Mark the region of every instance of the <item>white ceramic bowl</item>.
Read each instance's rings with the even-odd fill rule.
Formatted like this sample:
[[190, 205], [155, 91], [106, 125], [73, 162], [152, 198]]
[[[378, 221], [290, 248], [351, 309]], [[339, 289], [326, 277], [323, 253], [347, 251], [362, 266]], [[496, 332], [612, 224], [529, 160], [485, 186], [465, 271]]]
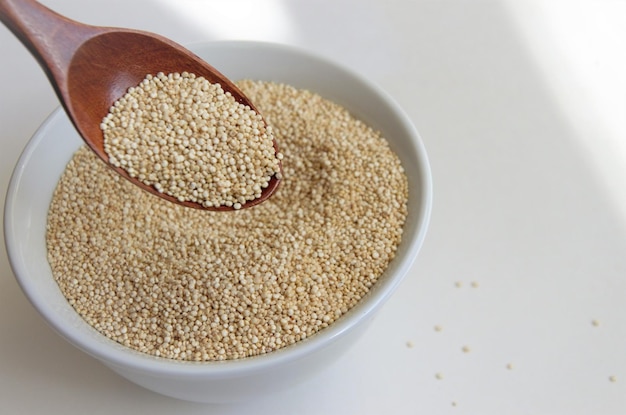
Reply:
[[376, 312], [389, 297], [410, 268], [424, 239], [431, 208], [431, 179], [426, 153], [416, 130], [401, 108], [385, 93], [372, 83], [332, 62], [294, 48], [273, 44], [253, 42], [216, 42], [195, 45], [190, 48], [233, 80], [248, 78], [281, 82], [313, 91], [346, 107], [355, 115], [382, 132], [401, 159], [406, 171], [410, 185], [408, 216], [401, 245], [390, 267], [364, 299], [348, 313], [330, 326], [306, 340], [269, 354], [235, 361], [200, 363], [182, 362], [158, 358], [136, 352], [110, 340], [93, 329], [72, 309], [55, 283], [46, 256], [45, 231], [47, 210], [56, 184], [73, 153], [82, 143], [63, 111], [57, 110], [47, 119], [27, 145], [17, 164], [9, 186], [5, 209], [5, 238], [10, 261], [16, 278], [27, 297], [47, 322], [69, 342], [91, 355], [124, 377], [153, 391], [180, 399], [203, 402], [228, 402], [266, 394], [293, 384], [326, 366], [354, 343]]

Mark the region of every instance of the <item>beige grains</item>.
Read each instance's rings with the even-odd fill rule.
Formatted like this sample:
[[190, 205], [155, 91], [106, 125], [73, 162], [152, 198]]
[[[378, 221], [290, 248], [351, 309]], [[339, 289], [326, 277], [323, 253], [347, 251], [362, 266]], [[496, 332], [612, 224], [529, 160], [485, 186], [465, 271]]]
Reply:
[[143, 353], [175, 359], [199, 361], [234, 359], [271, 352], [311, 336], [350, 310], [374, 285], [396, 253], [407, 212], [408, 184], [401, 164], [380, 135], [339, 106], [315, 94], [279, 84], [246, 81], [239, 84], [270, 123], [285, 155], [283, 186], [269, 200], [253, 208], [224, 213], [200, 211], [177, 206], [142, 191], [110, 170], [84, 147], [74, 155], [58, 185], [49, 210], [47, 238], [49, 260], [55, 279], [69, 302], [86, 321], [105, 336]]
[[203, 78], [186, 73], [148, 75], [137, 87], [130, 88], [124, 96], [114, 103], [101, 125], [104, 137], [104, 148], [111, 164], [122, 169], [145, 184], [182, 201], [190, 201], [206, 206], [232, 206], [237, 209], [247, 202], [259, 198], [273, 176], [280, 178], [279, 160], [283, 156], [275, 152], [271, 127], [267, 126], [260, 115], [249, 107], [236, 101], [229, 92]]

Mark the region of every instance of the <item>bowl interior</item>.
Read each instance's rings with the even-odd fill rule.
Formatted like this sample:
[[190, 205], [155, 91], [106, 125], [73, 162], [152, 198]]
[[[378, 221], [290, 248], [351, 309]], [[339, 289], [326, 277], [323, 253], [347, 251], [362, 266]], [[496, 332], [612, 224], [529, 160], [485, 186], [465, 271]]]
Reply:
[[47, 259], [45, 236], [47, 210], [55, 187], [73, 153], [83, 143], [62, 110], [58, 109], [46, 120], [28, 144], [18, 162], [11, 180], [5, 206], [5, 239], [10, 261], [18, 282], [29, 299], [50, 325], [71, 342], [96, 358], [112, 364], [173, 373], [190, 373], [210, 370], [217, 374], [228, 370], [231, 375], [237, 371], [255, 366], [260, 369], [281, 359], [294, 359], [323, 344], [373, 313], [394, 290], [410, 267], [423, 241], [430, 213], [431, 197], [431, 181], [428, 163], [423, 146], [413, 126], [402, 110], [378, 87], [329, 61], [286, 46], [254, 42], [215, 42], [191, 46], [192, 50], [231, 79], [254, 79], [280, 82], [311, 90], [347, 108], [356, 116], [382, 132], [401, 159], [409, 180], [409, 211], [401, 245], [396, 257], [385, 274], [365, 298], [353, 310], [326, 329], [305, 341], [266, 355], [229, 362], [194, 364], [161, 359], [135, 352], [108, 339], [91, 328], [68, 304], [53, 279]]

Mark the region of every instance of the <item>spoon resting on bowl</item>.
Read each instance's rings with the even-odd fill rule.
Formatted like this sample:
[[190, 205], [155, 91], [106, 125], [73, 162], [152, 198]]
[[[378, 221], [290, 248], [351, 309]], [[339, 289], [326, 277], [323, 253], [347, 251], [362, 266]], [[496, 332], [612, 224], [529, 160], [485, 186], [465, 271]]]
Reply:
[[[252, 102], [227, 78], [194, 54], [176, 43], [156, 34], [129, 29], [92, 26], [73, 21], [32, 0], [0, 0], [0, 19], [29, 50], [43, 68], [68, 116], [85, 143], [106, 163], [118, 173], [139, 187], [171, 202], [188, 207], [218, 211], [234, 210], [233, 206], [221, 205], [207, 206], [191, 200], [181, 200], [133, 177], [122, 167], [112, 165], [109, 155], [105, 150], [104, 135], [100, 125], [113, 104], [128, 92], [129, 88], [138, 86], [148, 75], [179, 73], [187, 73], [204, 78], [212, 84], [220, 84], [223, 91], [230, 93], [236, 101], [258, 112]], [[247, 208], [261, 203], [271, 196], [280, 184], [281, 173], [272, 175], [258, 197], [247, 201], [239, 207]], [[279, 155], [275, 140], [273, 146], [275, 154]]]

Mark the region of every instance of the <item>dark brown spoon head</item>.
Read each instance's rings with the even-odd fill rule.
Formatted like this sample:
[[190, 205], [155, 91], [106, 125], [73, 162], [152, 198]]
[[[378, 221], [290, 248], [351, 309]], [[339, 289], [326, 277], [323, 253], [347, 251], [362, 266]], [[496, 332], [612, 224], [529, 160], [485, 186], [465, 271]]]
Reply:
[[[82, 138], [97, 155], [118, 173], [143, 189], [171, 202], [189, 207], [208, 210], [234, 210], [225, 206], [207, 208], [195, 202], [181, 201], [139, 181], [129, 176], [125, 170], [110, 165], [108, 156], [104, 150], [104, 139], [100, 124], [114, 102], [124, 95], [130, 87], [136, 86], [149, 74], [181, 72], [188, 72], [205, 78], [212, 83], [218, 83], [238, 101], [257, 111], [255, 107], [231, 81], [194, 54], [176, 43], [158, 35], [129, 29], [108, 28], [85, 25], [63, 17], [32, 0], [0, 0], [0, 19], [18, 37], [37, 59], [50, 79], [64, 108]], [[270, 197], [280, 184], [280, 180], [274, 175], [260, 198], [244, 203], [243, 208], [255, 206]]]

